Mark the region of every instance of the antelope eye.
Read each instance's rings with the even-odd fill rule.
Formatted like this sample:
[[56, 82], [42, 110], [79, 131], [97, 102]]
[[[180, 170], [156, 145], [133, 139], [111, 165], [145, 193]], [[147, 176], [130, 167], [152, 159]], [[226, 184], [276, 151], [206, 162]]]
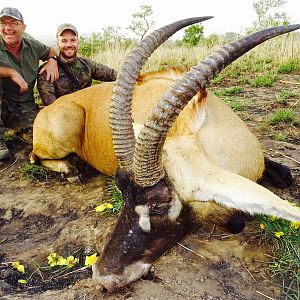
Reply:
[[169, 203], [163, 203], [159, 204], [156, 204], [152, 206], [150, 213], [150, 215], [161, 215], [167, 213], [170, 207], [169, 208]]

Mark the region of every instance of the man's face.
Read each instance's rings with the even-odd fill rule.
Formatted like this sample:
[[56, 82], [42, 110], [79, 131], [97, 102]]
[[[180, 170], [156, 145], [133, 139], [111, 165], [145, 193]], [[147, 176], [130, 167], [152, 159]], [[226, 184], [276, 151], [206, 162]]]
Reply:
[[77, 35], [71, 30], [64, 30], [61, 35], [57, 37], [57, 46], [62, 56], [68, 59], [74, 58], [75, 57], [78, 50], [79, 45], [79, 41]]
[[22, 22], [11, 17], [2, 17], [0, 20], [0, 33], [6, 45], [13, 46], [20, 43], [22, 39], [22, 36], [25, 30], [26, 26], [26, 25], [22, 23]]

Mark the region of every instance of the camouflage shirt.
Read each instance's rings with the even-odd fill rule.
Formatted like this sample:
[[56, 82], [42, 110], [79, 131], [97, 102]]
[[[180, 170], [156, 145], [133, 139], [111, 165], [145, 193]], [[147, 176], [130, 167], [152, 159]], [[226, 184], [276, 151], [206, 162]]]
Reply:
[[117, 73], [115, 70], [108, 67], [102, 64], [98, 63], [86, 58], [78, 57], [71, 63], [67, 62], [61, 57], [58, 58], [59, 79], [52, 83], [47, 81], [44, 73], [37, 76], [37, 87], [41, 98], [44, 104], [48, 105], [54, 102], [58, 98], [63, 95], [72, 93], [81, 89], [91, 86], [93, 80], [108, 81], [112, 81], [116, 80]]

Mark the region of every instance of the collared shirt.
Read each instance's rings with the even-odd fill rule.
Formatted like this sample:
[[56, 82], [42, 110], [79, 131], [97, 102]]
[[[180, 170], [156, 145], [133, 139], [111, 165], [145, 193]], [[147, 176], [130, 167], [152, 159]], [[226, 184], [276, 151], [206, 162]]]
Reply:
[[86, 58], [78, 57], [71, 63], [66, 61], [60, 56], [58, 59], [59, 79], [52, 83], [47, 81], [44, 74], [38, 75], [37, 81], [37, 85], [40, 96], [44, 104], [48, 105], [54, 102], [58, 98], [63, 95], [72, 93], [81, 89], [91, 86], [92, 80], [109, 81], [116, 81], [117, 72], [105, 65], [98, 63]]
[[21, 48], [21, 58], [19, 62], [7, 49], [0, 35], [0, 66], [11, 68], [17, 71], [24, 78], [28, 85], [28, 91], [22, 94], [19, 91], [20, 87], [9, 78], [2, 78], [2, 84], [3, 100], [10, 111], [14, 111], [15, 107], [24, 109], [30, 111], [35, 109], [36, 107], [34, 96], [34, 87], [38, 71], [40, 59], [46, 62], [50, 48], [47, 46], [32, 38], [23, 37]]

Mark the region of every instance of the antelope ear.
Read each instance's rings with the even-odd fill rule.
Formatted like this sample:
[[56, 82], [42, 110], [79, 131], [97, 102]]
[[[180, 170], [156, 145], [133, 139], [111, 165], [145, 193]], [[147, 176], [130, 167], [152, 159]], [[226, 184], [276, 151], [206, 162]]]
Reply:
[[254, 182], [236, 174], [224, 170], [218, 167], [210, 161], [204, 149], [200, 150], [198, 145], [196, 146], [192, 137], [178, 137], [167, 140], [164, 149], [164, 163], [169, 177], [173, 183], [175, 189], [180, 198], [187, 202], [192, 201], [214, 201], [230, 208], [234, 208], [252, 214], [262, 214], [279, 217], [294, 221], [300, 221], [300, 209], [287, 201], [283, 200], [270, 191]]

